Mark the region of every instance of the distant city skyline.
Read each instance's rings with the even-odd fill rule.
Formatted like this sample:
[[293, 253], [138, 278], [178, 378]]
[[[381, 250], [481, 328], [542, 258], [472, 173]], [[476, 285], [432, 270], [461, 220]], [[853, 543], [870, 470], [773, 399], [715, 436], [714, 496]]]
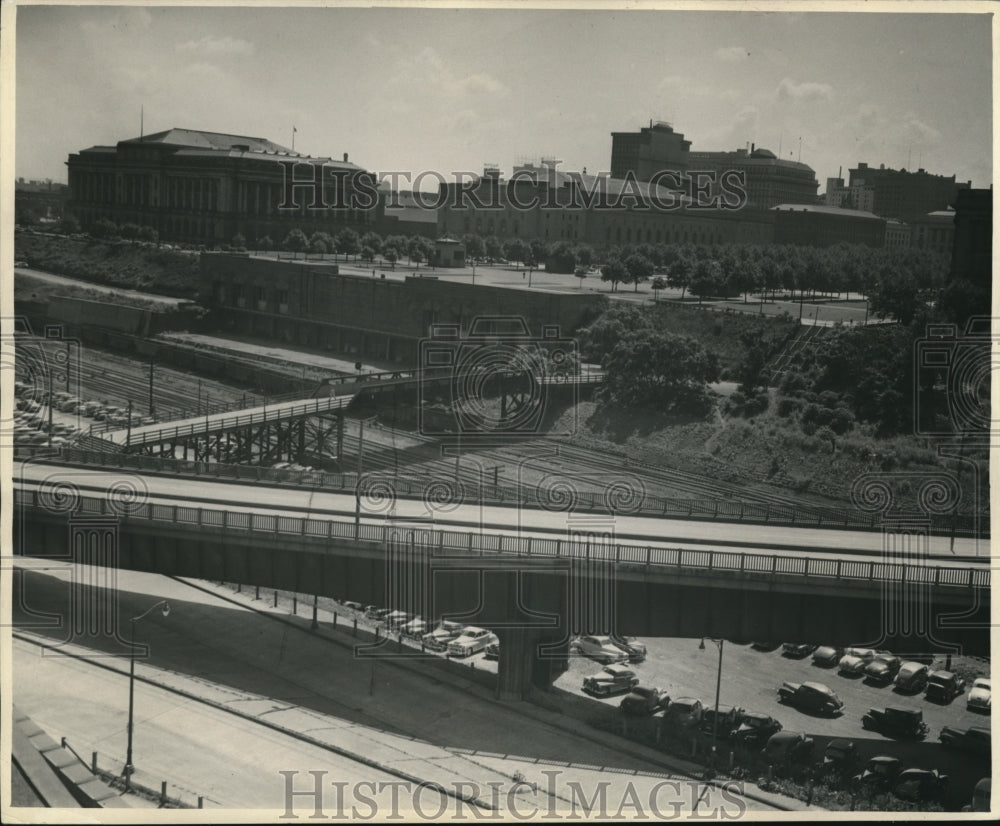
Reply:
[[753, 143], [786, 159], [800, 160], [814, 168], [823, 193], [827, 179], [862, 163], [943, 174], [982, 188], [992, 184], [992, 22], [988, 14], [753, 13], [745, 12], [307, 8], [272, 9], [24, 6], [17, 12], [17, 177], [65, 182], [68, 153], [139, 136], [141, 107], [146, 135], [176, 127], [257, 136], [290, 146], [305, 154], [349, 159], [373, 171], [479, 172], [488, 161], [507, 171], [523, 159], [555, 156], [566, 170], [609, 171], [612, 131], [634, 131], [654, 120], [667, 120], [692, 143], [691, 151], [732, 150]]

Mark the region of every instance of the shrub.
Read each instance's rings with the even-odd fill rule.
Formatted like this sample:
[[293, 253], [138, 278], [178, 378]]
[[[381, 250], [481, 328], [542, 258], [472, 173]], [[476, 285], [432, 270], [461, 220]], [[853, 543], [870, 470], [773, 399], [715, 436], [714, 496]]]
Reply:
[[802, 406], [802, 402], [798, 398], [784, 397], [778, 400], [777, 411], [779, 416], [788, 417], [800, 410]]

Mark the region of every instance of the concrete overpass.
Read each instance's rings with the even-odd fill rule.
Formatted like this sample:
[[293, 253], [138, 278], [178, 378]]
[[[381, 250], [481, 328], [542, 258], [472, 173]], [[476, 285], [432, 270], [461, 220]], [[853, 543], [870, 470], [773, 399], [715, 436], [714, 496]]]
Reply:
[[[563, 666], [569, 636], [587, 631], [656, 636], [713, 637], [878, 645], [903, 654], [927, 651], [989, 654], [990, 562], [961, 545], [966, 557], [946, 554], [947, 540], [901, 525], [897, 533], [821, 532], [758, 526], [708, 526], [720, 535], [662, 540], [652, 519], [622, 520], [622, 531], [641, 540], [619, 541], [603, 526], [554, 527], [561, 515], [497, 508], [483, 515], [489, 522], [465, 531], [454, 514], [429, 523], [407, 511], [380, 514], [326, 508], [313, 491], [254, 490], [254, 504], [247, 504], [245, 486], [114, 474], [28, 465], [21, 468], [15, 490], [14, 552], [175, 575], [247, 583], [387, 606], [428, 617], [446, 616], [495, 629], [503, 644], [498, 690], [502, 696], [521, 696], [530, 682], [545, 683]], [[305, 511], [288, 503], [290, 494], [309, 505]]]

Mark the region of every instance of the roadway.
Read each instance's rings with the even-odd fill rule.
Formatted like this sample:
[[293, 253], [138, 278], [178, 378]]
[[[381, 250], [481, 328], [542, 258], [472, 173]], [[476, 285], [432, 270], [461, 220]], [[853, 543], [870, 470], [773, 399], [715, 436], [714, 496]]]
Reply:
[[[433, 782], [450, 791], [461, 781], [464, 795], [478, 788], [478, 800], [494, 803], [490, 784], [498, 784], [500, 813], [566, 811], [573, 804], [573, 782], [591, 799], [598, 783], [607, 782], [611, 817], [630, 784], [644, 802], [658, 783], [657, 801], [662, 811], [688, 812], [705, 786], [605, 735], [588, 729], [570, 730], [562, 715], [490, 699], [491, 690], [448, 675], [427, 675], [386, 660], [361, 662], [354, 657], [352, 636], [324, 625], [317, 633], [293, 626], [200, 587], [154, 574], [119, 570], [115, 594], [120, 620], [141, 613], [163, 598], [171, 602], [168, 618], [155, 611], [137, 625], [136, 640], [149, 646], [149, 656], [137, 660], [135, 763], [147, 778], [159, 778], [208, 797], [221, 807], [281, 809], [284, 805], [284, 770], [298, 771], [296, 789], [308, 788], [309, 771], [326, 771], [326, 815], [336, 812], [332, 781], [345, 782], [348, 795], [357, 783]], [[17, 635], [31, 634], [31, 641], [16, 644], [13, 678], [14, 702], [56, 737], [67, 735], [77, 752], [121, 756], [124, 747], [128, 681], [126, 660], [107, 656], [121, 646], [103, 635], [65, 640], [61, 629], [24, 629], [24, 603], [12, 606]], [[87, 571], [23, 557], [14, 561], [16, 578], [25, 584], [25, 602], [34, 611], [68, 612], [71, 576], [86, 582]], [[743, 809], [772, 809], [766, 802], [743, 797], [735, 804], [714, 787], [700, 806], [741, 814]], [[85, 658], [37, 657], [38, 641], [66, 652]], [[436, 795], [426, 790], [419, 796], [425, 812], [437, 812]], [[540, 786], [535, 792], [513, 786], [515, 773]], [[301, 817], [313, 812], [310, 798], [298, 798], [295, 812]], [[383, 816], [388, 810], [384, 795], [378, 803]], [[94, 599], [94, 591], [84, 588], [83, 599]], [[679, 781], [662, 789], [664, 779]], [[410, 800], [400, 788], [400, 803]]]
[[[653, 547], [764, 553], [782, 556], [809, 556], [883, 562], [888, 560], [882, 532], [875, 532], [728, 523], [620, 515], [578, 514], [522, 508], [401, 499], [380, 499], [374, 495], [361, 497], [361, 515], [363, 524], [385, 525], [390, 518], [395, 526], [481, 532], [523, 537], [566, 538], [576, 534], [610, 533], [615, 542]], [[354, 519], [356, 503], [354, 494], [214, 481], [181, 477], [147, 476], [128, 471], [57, 467], [26, 462], [15, 468], [13, 480], [27, 490], [63, 482], [76, 486], [83, 495], [100, 496], [111, 487], [125, 481], [144, 493], [147, 502], [191, 507], [323, 519]], [[927, 552], [943, 567], [965, 567], [989, 563], [989, 539], [956, 538], [927, 536]], [[917, 557], [911, 553], [907, 558], [913, 563]]]

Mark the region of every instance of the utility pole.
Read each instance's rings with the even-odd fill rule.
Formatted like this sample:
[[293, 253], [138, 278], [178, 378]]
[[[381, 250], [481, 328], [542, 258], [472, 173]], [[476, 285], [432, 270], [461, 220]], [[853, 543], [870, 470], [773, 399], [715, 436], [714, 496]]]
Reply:
[[148, 407], [150, 417], [154, 416], [154, 362], [150, 359], [149, 368], [149, 378], [148, 382], [149, 386], [148, 395]]
[[131, 400], [132, 399], [128, 400], [127, 426], [126, 447], [130, 447], [131, 432], [132, 420], [132, 413], [133, 405]]
[[66, 354], [65, 389], [67, 393], [70, 392], [70, 367], [71, 349], [70, 342], [66, 342]]

